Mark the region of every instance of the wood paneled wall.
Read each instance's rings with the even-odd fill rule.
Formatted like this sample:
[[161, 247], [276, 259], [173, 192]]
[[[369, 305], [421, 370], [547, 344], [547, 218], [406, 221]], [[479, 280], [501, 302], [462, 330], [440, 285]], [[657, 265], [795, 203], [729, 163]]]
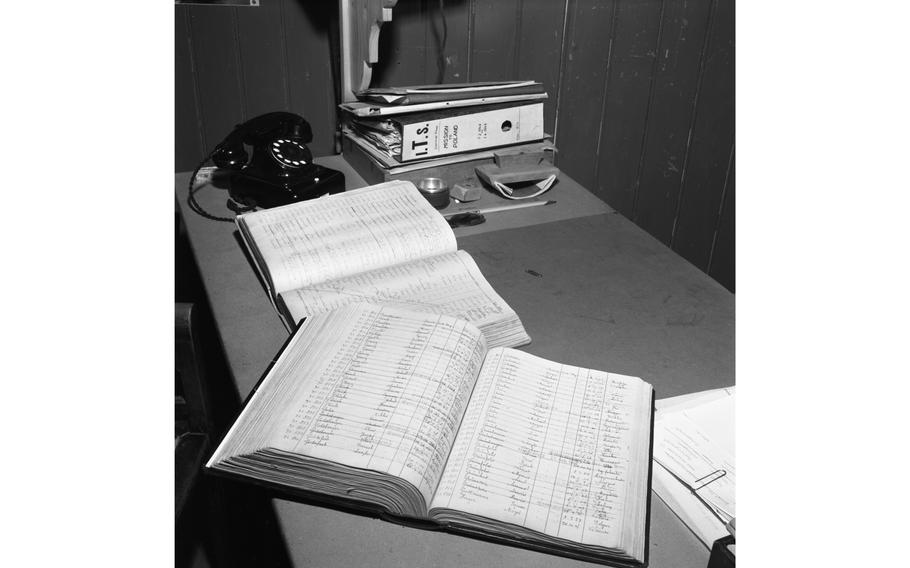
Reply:
[[[545, 128], [556, 138], [558, 166], [623, 214], [728, 288], [734, 290], [735, 185], [734, 178], [734, 0], [400, 0], [380, 37], [380, 62], [374, 70], [373, 86], [520, 79], [542, 80], [551, 96], [545, 105]], [[191, 169], [237, 123], [267, 111], [288, 110], [305, 116], [314, 128], [313, 150], [318, 155], [334, 152], [337, 19], [337, 3], [333, 0], [263, 0], [257, 9], [208, 6], [175, 6], [176, 170]]]

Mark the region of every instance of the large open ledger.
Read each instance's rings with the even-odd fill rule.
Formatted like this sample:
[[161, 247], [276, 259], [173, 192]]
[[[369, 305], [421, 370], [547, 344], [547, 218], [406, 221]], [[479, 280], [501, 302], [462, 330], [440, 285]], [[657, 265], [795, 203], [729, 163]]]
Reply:
[[517, 346], [529, 343], [530, 339], [515, 312], [492, 288], [468, 253], [457, 249], [454, 233], [443, 218], [409, 181], [393, 181], [322, 198], [240, 215], [236, 218], [240, 233], [263, 279], [274, 304], [290, 330], [303, 318], [351, 303], [394, 305], [412, 310], [451, 315], [467, 320], [482, 330], [490, 346]]
[[511, 348], [490, 348], [478, 327], [458, 318], [365, 304], [355, 304], [307, 318], [287, 343], [206, 465], [213, 471], [375, 512], [393, 520], [422, 519], [442, 529], [567, 556], [609, 564], [646, 566], [654, 393], [651, 386], [639, 378], [555, 363]]

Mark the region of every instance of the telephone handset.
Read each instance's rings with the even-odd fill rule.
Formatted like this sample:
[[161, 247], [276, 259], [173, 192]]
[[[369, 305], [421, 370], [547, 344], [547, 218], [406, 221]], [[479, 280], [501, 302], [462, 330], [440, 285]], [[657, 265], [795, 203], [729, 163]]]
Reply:
[[[213, 151], [212, 160], [218, 168], [228, 173], [230, 198], [249, 207], [254, 206], [268, 208], [308, 199], [344, 190], [344, 174], [313, 163], [311, 151], [306, 145], [312, 140], [312, 130], [306, 120], [296, 114], [285, 112], [272, 112], [252, 119], [236, 127]], [[251, 146], [252, 155], [248, 154], [246, 146]]]

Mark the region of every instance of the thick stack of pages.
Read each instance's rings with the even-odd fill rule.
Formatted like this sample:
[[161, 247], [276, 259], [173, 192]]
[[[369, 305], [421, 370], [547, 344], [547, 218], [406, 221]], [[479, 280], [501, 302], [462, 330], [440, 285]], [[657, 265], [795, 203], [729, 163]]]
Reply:
[[467, 320], [482, 330], [490, 346], [517, 346], [529, 343], [530, 339], [516, 313], [492, 288], [468, 253], [458, 250], [453, 230], [410, 181], [394, 181], [317, 199], [241, 215], [236, 218], [240, 232], [279, 312], [289, 330], [305, 317], [356, 302], [393, 305], [413, 310], [450, 315]]
[[481, 331], [463, 319], [360, 304], [306, 318], [285, 347], [206, 466], [214, 471], [346, 506], [379, 512], [391, 520], [413, 518], [433, 522], [443, 529], [566, 556], [622, 566], [646, 566], [654, 389], [638, 378], [559, 364], [508, 348], [489, 348]]

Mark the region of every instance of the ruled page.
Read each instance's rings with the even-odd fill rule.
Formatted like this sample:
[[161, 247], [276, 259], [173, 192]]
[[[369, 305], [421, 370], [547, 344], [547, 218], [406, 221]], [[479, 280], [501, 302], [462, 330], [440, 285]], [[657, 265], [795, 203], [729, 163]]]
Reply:
[[255, 431], [276, 433], [267, 440], [249, 439], [237, 453], [254, 452], [262, 446], [391, 474], [410, 481], [422, 494], [428, 504], [437, 484], [487, 349], [480, 331], [463, 320], [436, 315], [427, 315], [391, 308], [362, 305], [349, 307], [309, 319], [293, 338], [306, 343], [289, 345], [271, 373], [267, 395], [250, 403], [252, 415], [265, 416], [270, 423], [255, 426]]
[[635, 417], [650, 405], [650, 388], [638, 378], [558, 364], [511, 349], [494, 349], [489, 352], [436, 495], [431, 507], [450, 509], [518, 525], [550, 535], [586, 544], [615, 547], [619, 544], [629, 483]]
[[277, 293], [361, 272], [456, 250], [454, 234], [444, 219], [421, 195], [411, 182], [395, 181], [334, 195], [243, 215], [241, 219], [263, 262]]
[[416, 311], [443, 314], [461, 318], [479, 327], [487, 338], [488, 346], [517, 346], [530, 341], [517, 315], [489, 284], [469, 254], [463, 251], [458, 251], [383, 268], [282, 293], [281, 298], [294, 324], [312, 314], [320, 313], [352, 303], [363, 303], [392, 305]]

